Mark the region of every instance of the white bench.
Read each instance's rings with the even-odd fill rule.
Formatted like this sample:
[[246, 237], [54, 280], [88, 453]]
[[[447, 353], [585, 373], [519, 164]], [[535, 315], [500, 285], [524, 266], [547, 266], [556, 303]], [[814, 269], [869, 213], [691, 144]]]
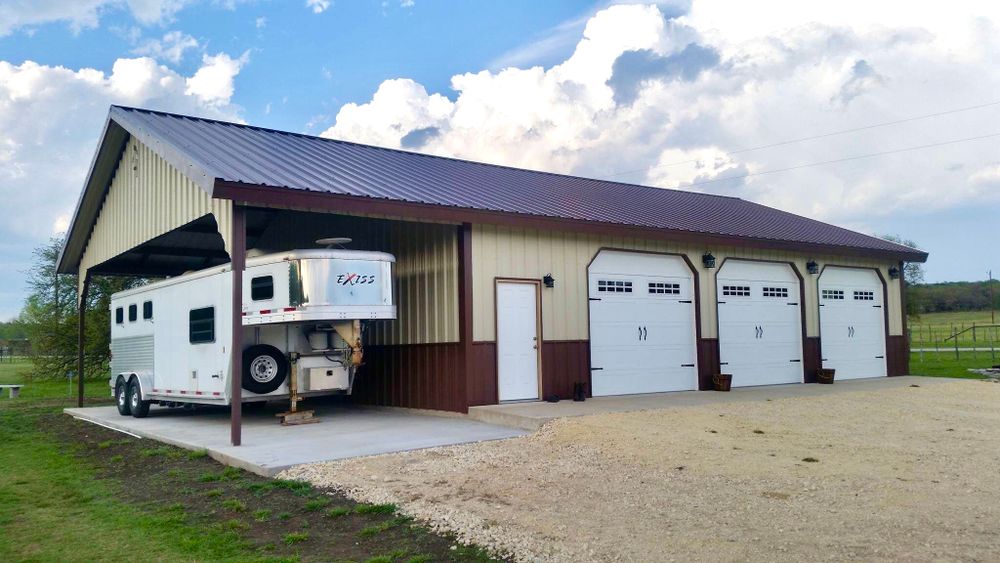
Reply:
[[0, 389], [9, 389], [9, 399], [19, 398], [20, 391], [23, 385], [19, 384], [4, 384], [0, 385]]

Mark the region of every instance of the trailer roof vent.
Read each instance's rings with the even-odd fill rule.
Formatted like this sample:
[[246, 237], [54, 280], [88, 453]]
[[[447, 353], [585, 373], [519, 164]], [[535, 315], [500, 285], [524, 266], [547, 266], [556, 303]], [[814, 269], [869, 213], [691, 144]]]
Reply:
[[316, 244], [323, 246], [327, 248], [341, 247], [342, 248], [346, 245], [352, 242], [352, 239], [348, 237], [334, 237], [330, 238], [324, 238], [316, 240]]

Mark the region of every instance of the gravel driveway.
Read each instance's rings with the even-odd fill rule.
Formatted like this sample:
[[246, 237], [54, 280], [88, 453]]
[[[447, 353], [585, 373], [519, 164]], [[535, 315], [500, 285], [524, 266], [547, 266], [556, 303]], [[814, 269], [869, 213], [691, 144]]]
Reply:
[[574, 561], [687, 561], [918, 560], [997, 560], [1000, 551], [1000, 384], [959, 380], [936, 384], [754, 402], [737, 402], [557, 420], [532, 435], [507, 440], [301, 466], [282, 475], [338, 488], [362, 501], [398, 503], [403, 511], [459, 534], [463, 538], [504, 551], [519, 560]]

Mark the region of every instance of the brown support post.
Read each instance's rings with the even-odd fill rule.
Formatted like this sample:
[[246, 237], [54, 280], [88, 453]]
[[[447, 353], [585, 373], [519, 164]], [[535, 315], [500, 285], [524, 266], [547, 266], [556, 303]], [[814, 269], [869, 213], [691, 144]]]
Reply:
[[469, 386], [469, 380], [473, 375], [474, 366], [473, 345], [473, 335], [472, 260], [472, 224], [464, 223], [458, 228], [458, 267], [459, 289], [458, 296], [459, 328], [459, 336], [461, 348], [461, 358], [463, 370], [462, 388], [460, 395], [464, 404], [459, 405], [462, 412], [467, 411], [468, 402], [467, 390]]
[[90, 283], [89, 272], [85, 274], [82, 290], [79, 295], [78, 312], [78, 346], [77, 369], [77, 388], [78, 394], [77, 401], [78, 407], [84, 407], [84, 395], [85, 391], [84, 387], [85, 361], [84, 351], [85, 345], [86, 313], [87, 307], [86, 307], [89, 291], [89, 281]]
[[231, 226], [232, 311], [231, 322], [232, 327], [231, 344], [230, 396], [231, 406], [231, 442], [233, 446], [241, 446], [241, 410], [242, 404], [241, 397], [243, 335], [242, 311], [243, 303], [242, 292], [246, 250], [245, 208], [234, 203]]

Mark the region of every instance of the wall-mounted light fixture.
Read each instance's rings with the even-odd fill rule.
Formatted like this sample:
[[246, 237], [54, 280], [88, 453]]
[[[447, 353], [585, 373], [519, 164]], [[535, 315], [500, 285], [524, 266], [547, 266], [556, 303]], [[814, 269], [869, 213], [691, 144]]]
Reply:
[[546, 274], [543, 278], [543, 283], [546, 288], [553, 288], [554, 286], [554, 279], [552, 275], [550, 274]]
[[714, 268], [716, 264], [716, 259], [710, 252], [706, 252], [702, 257], [702, 261], [705, 268], [710, 269]]
[[898, 279], [900, 276], [900, 272], [899, 268], [895, 266], [891, 266], [888, 271], [888, 272], [890, 279]]
[[808, 273], [812, 275], [815, 275], [819, 274], [819, 265], [813, 260], [809, 260], [806, 264], [806, 268]]

